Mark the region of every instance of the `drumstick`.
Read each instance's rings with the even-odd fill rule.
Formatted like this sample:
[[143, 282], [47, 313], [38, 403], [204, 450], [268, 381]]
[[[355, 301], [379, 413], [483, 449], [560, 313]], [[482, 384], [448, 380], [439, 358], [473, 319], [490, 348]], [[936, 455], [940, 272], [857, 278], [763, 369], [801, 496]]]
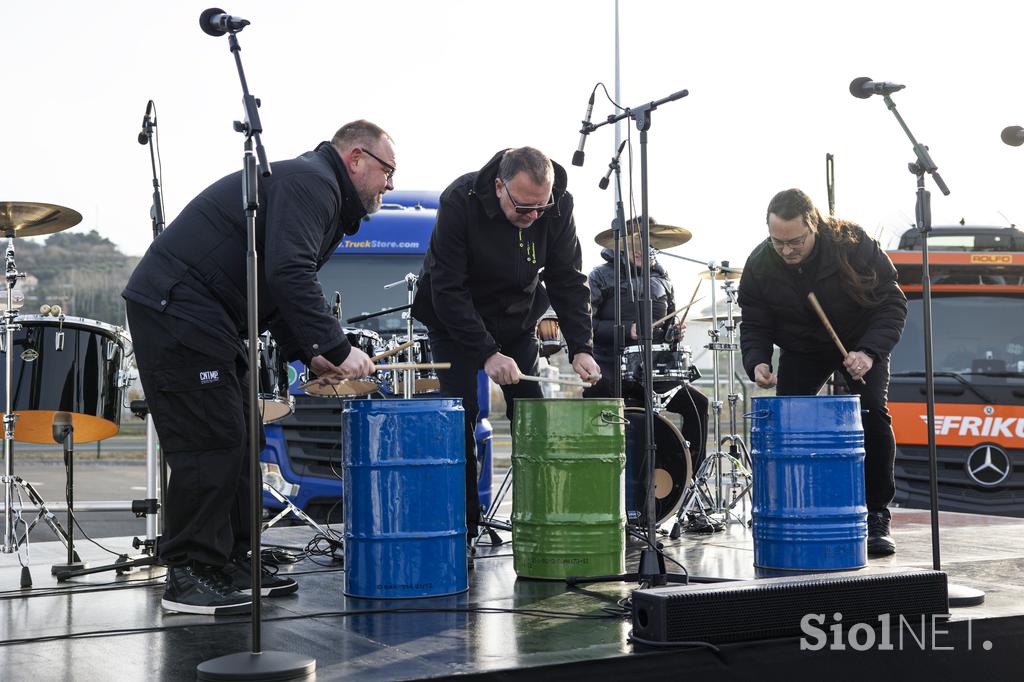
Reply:
[[704, 298], [703, 296], [696, 299], [692, 299], [688, 305], [682, 308], [680, 308], [657, 320], [652, 324], [652, 328], [673, 317], [678, 314], [683, 313], [684, 317], [692, 305], [696, 302]]
[[594, 384], [585, 382], [579, 379], [567, 378], [568, 379], [557, 378], [559, 379], [539, 377], [528, 375], [519, 375], [519, 381], [526, 381], [538, 383], [555, 383], [570, 386], [575, 386], [588, 388]]
[[[848, 355], [844, 345], [833, 328], [826, 314], [820, 304], [814, 292], [809, 292], [807, 297], [812, 307], [827, 330], [838, 349], [845, 359]], [[862, 376], [858, 379], [861, 383], [866, 385], [866, 382]]]
[[395, 363], [378, 365], [375, 367], [376, 371], [418, 370], [423, 369], [451, 369], [451, 362], [445, 362], [435, 363]]
[[410, 340], [394, 348], [374, 356], [370, 358], [371, 362], [372, 362], [389, 357], [416, 344], [416, 340]]

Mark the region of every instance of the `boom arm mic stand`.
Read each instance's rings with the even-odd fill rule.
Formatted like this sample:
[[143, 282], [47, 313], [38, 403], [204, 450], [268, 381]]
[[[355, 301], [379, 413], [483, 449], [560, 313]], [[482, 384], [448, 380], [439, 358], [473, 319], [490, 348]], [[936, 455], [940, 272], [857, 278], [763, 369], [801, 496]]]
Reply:
[[[650, 272], [650, 259], [646, 257], [642, 259], [642, 284], [637, 325], [638, 339], [642, 348], [646, 416], [643, 443], [644, 474], [646, 483], [645, 515], [646, 525], [646, 545], [642, 551], [636, 572], [621, 575], [579, 578], [573, 577], [565, 579], [568, 585], [619, 580], [637, 581], [644, 587], [664, 585], [669, 581], [687, 583], [687, 575], [666, 573], [663, 555], [656, 543], [657, 522], [654, 479], [655, 473], [655, 451], [653, 401], [654, 389], [653, 385], [652, 319]], [[642, 218], [640, 231], [641, 249], [644, 254], [650, 253], [649, 215], [648, 210], [648, 175], [647, 156], [648, 132], [651, 126], [651, 113], [661, 105], [688, 96], [688, 90], [681, 90], [662, 99], [624, 110], [621, 114], [609, 116], [605, 122], [583, 127], [588, 133], [602, 126], [628, 118], [634, 121], [640, 133], [641, 165], [641, 196]]]
[[[927, 417], [926, 424], [928, 443], [933, 570], [941, 571], [940, 552], [937, 474], [937, 455], [935, 435], [935, 396], [933, 362], [932, 311], [931, 285], [929, 269], [929, 251], [928, 236], [931, 230], [930, 194], [925, 188], [925, 173], [930, 174], [943, 195], [948, 195], [950, 191], [940, 176], [936, 165], [929, 155], [927, 147], [917, 141], [896, 108], [890, 94], [886, 93], [883, 98], [887, 107], [893, 114], [912, 144], [917, 160], [908, 164], [909, 171], [916, 176], [916, 203], [915, 208], [916, 226], [922, 237], [922, 301]], [[979, 605], [984, 602], [985, 594], [980, 590], [950, 583], [947, 588], [949, 605], [958, 607]]]
[[[262, 128], [258, 113], [259, 101], [249, 93], [241, 59], [237, 34], [245, 25], [228, 29], [230, 51], [234, 56], [243, 94], [245, 121], [234, 121], [234, 130], [245, 136], [242, 174], [243, 206], [246, 218], [247, 246], [247, 316], [249, 381], [248, 386], [248, 449], [250, 472], [252, 599], [251, 624], [251, 652], [230, 654], [202, 662], [197, 667], [198, 679], [233, 680], [285, 680], [308, 675], [315, 671], [316, 659], [289, 652], [263, 651], [261, 643], [261, 574], [262, 472], [259, 463], [259, 446], [262, 421], [259, 409], [259, 368], [257, 278], [258, 268], [256, 245], [256, 217], [259, 206], [256, 156], [265, 178], [272, 173], [261, 139]], [[222, 10], [212, 8], [203, 13], [199, 22], [204, 31], [208, 13], [223, 14]]]

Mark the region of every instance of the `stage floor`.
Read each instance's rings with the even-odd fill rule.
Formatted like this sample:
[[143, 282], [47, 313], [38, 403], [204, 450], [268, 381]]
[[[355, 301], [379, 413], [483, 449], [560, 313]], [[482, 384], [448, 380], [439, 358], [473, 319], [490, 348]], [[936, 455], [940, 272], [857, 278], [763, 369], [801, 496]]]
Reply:
[[[831, 679], [852, 679], [873, 673], [889, 680], [902, 670], [912, 679], [1006, 678], [1019, 676], [1018, 655], [1024, 621], [1024, 519], [942, 513], [942, 566], [953, 582], [978, 588], [987, 593], [984, 606], [953, 610], [951, 624], [974, 623], [969, 651], [961, 638], [952, 651], [843, 652], [838, 667], [833, 653], [800, 651], [797, 638], [723, 645], [717, 653], [707, 649], [653, 649], [629, 644], [630, 618], [608, 614], [636, 585], [632, 583], [607, 583], [569, 590], [561, 583], [516, 579], [510, 544], [480, 548], [468, 593], [456, 597], [382, 602], [346, 599], [342, 593], [344, 577], [340, 563], [303, 561], [283, 570], [295, 576], [301, 587], [296, 595], [263, 601], [263, 649], [301, 652], [317, 658], [316, 680], [364, 679], [387, 680], [487, 675], [508, 679], [620, 679], [642, 674], [653, 679], [695, 673], [720, 676], [714, 679], [802, 679], [823, 675]], [[164, 613], [160, 606], [163, 568], [139, 569], [119, 578], [112, 571], [60, 584], [50, 577], [50, 565], [67, 557], [61, 544], [36, 542], [31, 546], [33, 589], [19, 590], [20, 570], [15, 556], [0, 554], [0, 677], [5, 681], [194, 679], [196, 664], [213, 657], [251, 650], [248, 617], [214, 618]], [[668, 553], [695, 575], [743, 579], [754, 578], [752, 537], [742, 525], [734, 524], [722, 533], [664, 539]], [[931, 567], [929, 513], [894, 509], [893, 524], [898, 554], [871, 562], [871, 567]], [[313, 534], [305, 526], [269, 530], [264, 541], [300, 550]], [[84, 540], [78, 545], [85, 560], [98, 564], [110, 556]], [[102, 541], [119, 552], [131, 546], [125, 537]], [[626, 568], [633, 568], [639, 546], [630, 545]], [[509, 613], [505, 609], [544, 611], [548, 614]]]

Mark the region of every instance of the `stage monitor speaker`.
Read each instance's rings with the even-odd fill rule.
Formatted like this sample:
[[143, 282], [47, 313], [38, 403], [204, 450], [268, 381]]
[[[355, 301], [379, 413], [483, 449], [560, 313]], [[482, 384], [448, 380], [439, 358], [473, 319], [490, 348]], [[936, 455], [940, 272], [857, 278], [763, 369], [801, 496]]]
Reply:
[[834, 623], [834, 614], [840, 613], [844, 629], [861, 622], [877, 627], [883, 614], [891, 614], [891, 623], [898, 624], [901, 617], [919, 619], [923, 615], [948, 613], [946, 573], [939, 571], [903, 568], [811, 574], [711, 584], [699, 584], [635, 590], [632, 595], [633, 633], [638, 638], [660, 642], [694, 641], [721, 643], [802, 635], [801, 621], [808, 614], [825, 614], [815, 627], [826, 629]]

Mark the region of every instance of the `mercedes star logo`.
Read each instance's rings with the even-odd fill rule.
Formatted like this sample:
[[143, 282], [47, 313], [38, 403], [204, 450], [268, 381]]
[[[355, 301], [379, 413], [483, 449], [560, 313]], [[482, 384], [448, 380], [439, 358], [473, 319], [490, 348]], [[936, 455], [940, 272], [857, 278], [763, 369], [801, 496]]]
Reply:
[[992, 445], [983, 445], [974, 449], [969, 455], [965, 464], [965, 468], [968, 475], [975, 483], [984, 487], [995, 487], [1004, 482], [1009, 476], [1013, 468], [1009, 456], [1002, 448]]

